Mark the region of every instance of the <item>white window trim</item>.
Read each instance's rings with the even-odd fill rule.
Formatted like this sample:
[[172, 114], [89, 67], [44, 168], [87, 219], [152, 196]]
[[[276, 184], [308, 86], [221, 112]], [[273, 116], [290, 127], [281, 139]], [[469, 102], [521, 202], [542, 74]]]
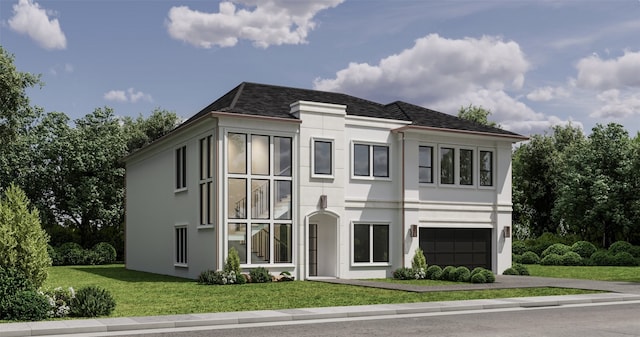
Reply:
[[[188, 164], [187, 148], [188, 148], [186, 143], [175, 146], [172, 153], [173, 161], [173, 181], [174, 193], [184, 192], [188, 190], [188, 175], [186, 171]], [[178, 170], [177, 153], [179, 149], [182, 149], [183, 153], [182, 155], [185, 156], [185, 164], [182, 168], [184, 175], [185, 173], [185, 186], [177, 187]]]
[[[393, 153], [391, 144], [382, 142], [376, 142], [356, 140], [352, 140], [350, 144], [350, 175], [351, 179], [358, 180], [367, 180], [388, 181], [392, 181], [393, 172], [392, 167], [392, 163]], [[373, 167], [374, 156], [373, 155], [373, 146], [383, 146], [387, 147], [388, 151], [388, 177], [382, 177], [374, 176]], [[368, 176], [363, 176], [355, 175], [355, 145], [365, 145], [369, 146], [369, 167], [370, 171]]]
[[[439, 152], [438, 145], [434, 143], [419, 143], [418, 150], [418, 163], [417, 167], [418, 171], [417, 173], [418, 179], [418, 183], [422, 186], [429, 187], [433, 187], [437, 185], [439, 181], [439, 172], [440, 174], [439, 167]], [[420, 147], [432, 147], [432, 182], [430, 183], [424, 182], [420, 182], [420, 174], [419, 170], [420, 166]]]
[[[477, 164], [477, 169], [478, 179], [477, 183], [478, 189], [489, 190], [495, 190], [497, 181], [496, 182], [497, 172], [497, 152], [495, 148], [478, 147]], [[480, 151], [492, 152], [492, 186], [484, 186], [480, 184]]]
[[[438, 187], [449, 188], [474, 189], [479, 187], [479, 148], [471, 146], [448, 144], [437, 144], [437, 152], [435, 156], [437, 163], [438, 169], [436, 173], [437, 183]], [[441, 152], [443, 148], [454, 149], [454, 183], [450, 184], [442, 183], [441, 178], [440, 164], [441, 158]], [[473, 155], [472, 166], [473, 164], [472, 177], [473, 183], [469, 185], [460, 184], [460, 166], [461, 164], [460, 157], [461, 150], [469, 150], [473, 151]], [[429, 185], [431, 184], [422, 183], [422, 185]]]
[[[296, 199], [296, 192], [295, 179], [298, 174], [298, 161], [296, 152], [298, 138], [295, 134], [275, 131], [266, 131], [251, 129], [227, 128], [221, 133], [223, 136], [223, 146], [220, 158], [223, 176], [221, 203], [223, 216], [221, 230], [223, 245], [222, 257], [225, 262], [228, 257], [229, 240], [228, 227], [229, 223], [241, 223], [246, 225], [247, 236], [246, 241], [247, 247], [250, 247], [251, 237], [251, 224], [269, 224], [270, 236], [270, 262], [274, 259], [275, 240], [273, 235], [275, 224], [291, 224], [291, 263], [241, 263], [241, 268], [253, 268], [261, 266], [267, 268], [290, 268], [296, 266], [296, 239], [297, 231], [294, 224], [297, 218]], [[252, 219], [250, 205], [247, 203], [246, 218], [242, 219], [229, 218], [228, 209], [228, 195], [229, 189], [228, 184], [229, 178], [236, 178], [247, 179], [246, 195], [251, 196], [251, 179], [265, 179], [270, 181], [270, 210], [273, 211], [274, 204], [273, 191], [276, 180], [286, 180], [291, 181], [292, 195], [291, 220], [275, 220], [272, 213], [269, 219]], [[291, 139], [291, 154], [292, 158], [291, 176], [274, 176], [274, 160], [270, 157], [269, 165], [270, 175], [251, 175], [251, 135], [270, 136], [270, 156], [274, 154], [273, 137], [285, 137]], [[229, 133], [238, 133], [247, 135], [246, 162], [246, 174], [228, 173], [228, 137]]]
[[[466, 146], [456, 146], [456, 156], [457, 164], [455, 168], [456, 169], [456, 173], [455, 177], [456, 187], [470, 189], [476, 188], [479, 184], [478, 180], [479, 174], [479, 169], [478, 162], [479, 152], [476, 147]], [[466, 185], [460, 183], [461, 154], [461, 150], [471, 150], [473, 155], [472, 160], [472, 174], [471, 178], [472, 180], [472, 184]]]
[[[173, 228], [173, 257], [174, 267], [187, 268], [189, 259], [189, 235], [188, 224], [176, 224]], [[185, 254], [187, 263], [181, 263], [177, 261], [178, 258], [177, 253], [177, 238], [176, 233], [178, 229], [185, 229], [186, 238], [185, 239], [187, 246], [185, 250]]]
[[[392, 250], [391, 241], [392, 243], [392, 238], [391, 223], [387, 222], [371, 221], [352, 221], [350, 225], [350, 254], [351, 252], [350, 262], [352, 267], [373, 266], [380, 266], [384, 267], [392, 265], [391, 261], [393, 261]], [[389, 232], [388, 230], [389, 235], [388, 242], [388, 262], [355, 262], [355, 247], [354, 243], [355, 239], [355, 232], [354, 234], [355, 225], [359, 225], [357, 224], [369, 225], [370, 245], [370, 260], [374, 259], [373, 258], [373, 235], [372, 226], [377, 225], [384, 225], [388, 226]]]
[[[333, 138], [317, 137], [311, 137], [310, 148], [310, 159], [311, 167], [310, 172], [311, 178], [330, 179], [335, 179], [335, 141]], [[323, 142], [327, 142], [331, 144], [331, 174], [319, 174], [315, 173], [315, 141]]]

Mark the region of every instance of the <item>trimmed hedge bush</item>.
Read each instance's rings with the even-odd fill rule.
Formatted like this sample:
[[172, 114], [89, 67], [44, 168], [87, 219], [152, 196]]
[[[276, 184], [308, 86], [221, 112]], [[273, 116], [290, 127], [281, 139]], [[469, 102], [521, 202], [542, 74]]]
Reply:
[[540, 264], [545, 265], [562, 265], [562, 256], [554, 253], [550, 253], [552, 254], [547, 255], [541, 259]]
[[593, 265], [604, 266], [610, 266], [615, 264], [614, 257], [612, 254], [605, 250], [599, 250], [592, 254], [590, 258], [591, 262]]
[[591, 243], [592, 242], [584, 241], [579, 241], [574, 243], [571, 247], [571, 251], [577, 253], [580, 257], [585, 258], [589, 258], [592, 254], [596, 252], [597, 250], [596, 246]]
[[98, 264], [110, 264], [116, 261], [117, 253], [115, 248], [111, 244], [104, 242], [100, 242], [95, 245], [91, 250], [97, 255], [98, 259]]
[[[479, 267], [475, 267], [471, 272], [471, 282], [475, 283], [480, 283], [482, 282], [478, 282], [479, 278], [474, 275], [482, 275], [485, 281], [484, 283], [491, 283], [495, 282], [495, 276], [492, 271], [489, 270], [484, 268]], [[474, 276], [476, 280], [475, 282], [474, 281]]]
[[7, 298], [8, 306], [2, 310], [2, 319], [24, 321], [39, 321], [48, 318], [51, 307], [50, 303], [44, 295], [34, 290], [22, 290]]
[[432, 265], [427, 268], [426, 273], [426, 278], [432, 280], [439, 280], [442, 278], [442, 274], [443, 272], [441, 267], [436, 265]]
[[482, 273], [477, 273], [472, 275], [470, 280], [472, 284], [473, 283], [487, 283], [487, 280], [484, 274]]
[[561, 256], [571, 251], [571, 247], [561, 243], [557, 243], [550, 246], [542, 252], [541, 257], [544, 258], [547, 256], [551, 254], [556, 254], [560, 256]]
[[582, 259], [582, 258], [578, 253], [570, 251], [561, 256], [561, 259], [562, 265], [569, 266], [578, 266], [583, 264]]
[[512, 243], [512, 254], [522, 255], [522, 254], [528, 250], [526, 245], [525, 242], [517, 240], [514, 240]]
[[614, 262], [616, 266], [636, 266], [638, 265], [638, 261], [628, 252], [622, 252], [615, 254], [613, 257], [613, 262]]
[[87, 286], [89, 287], [82, 288], [77, 291], [75, 298], [72, 299], [70, 305], [70, 311], [71, 315], [79, 317], [89, 317], [108, 316], [115, 309], [116, 303], [109, 291], [105, 289], [95, 286]]
[[612, 244], [611, 245], [608, 250], [612, 255], [615, 255], [622, 252], [631, 253], [632, 248], [631, 244], [625, 241], [617, 241]]
[[12, 319], [7, 316], [10, 309], [13, 304], [14, 296], [18, 293], [25, 291], [32, 291], [36, 289], [30, 279], [21, 271], [15, 268], [2, 268], [0, 265], [0, 319]]
[[511, 267], [504, 270], [503, 275], [519, 275], [519, 273], [512, 267]]
[[453, 276], [452, 275], [456, 268], [453, 266], [447, 266], [442, 270], [442, 274], [441, 279], [444, 280], [451, 281], [455, 281], [455, 277]]
[[529, 271], [527, 267], [521, 264], [515, 264], [511, 267], [519, 274], [517, 275], [526, 276], [530, 275]]
[[272, 277], [268, 270], [266, 268], [262, 267], [258, 267], [256, 268], [251, 270], [250, 273], [250, 278], [252, 283], [263, 283], [270, 282], [272, 281]]
[[521, 257], [520, 262], [515, 261], [518, 263], [529, 264], [539, 264], [540, 262], [540, 258], [536, 253], [531, 251], [526, 251]]
[[460, 282], [469, 282], [470, 280], [471, 274], [468, 268], [463, 266], [460, 266], [455, 269], [451, 274], [452, 277], [455, 281]]
[[396, 269], [393, 273], [393, 278], [397, 279], [402, 280], [414, 279], [414, 272], [412, 268], [404, 267], [403, 267]]

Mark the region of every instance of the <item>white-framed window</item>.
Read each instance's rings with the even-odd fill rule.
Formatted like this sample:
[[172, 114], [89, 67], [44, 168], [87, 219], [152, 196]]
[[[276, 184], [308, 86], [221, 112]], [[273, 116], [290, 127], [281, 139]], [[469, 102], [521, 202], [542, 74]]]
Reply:
[[227, 132], [225, 152], [227, 163], [225, 186], [226, 210], [225, 214], [227, 245], [227, 249], [234, 248], [238, 253], [241, 264], [248, 265], [277, 264], [293, 264], [293, 237], [292, 233], [293, 225], [293, 138], [289, 136], [254, 134], [246, 132]]
[[186, 145], [184, 145], [175, 149], [175, 189], [179, 191], [180, 190], [185, 190], [187, 187], [187, 180], [186, 167], [187, 163], [186, 154]]
[[434, 183], [434, 147], [430, 145], [423, 145], [419, 147], [419, 183], [423, 183], [430, 184]]
[[352, 264], [376, 264], [387, 265], [390, 261], [390, 235], [389, 224], [385, 223], [361, 223], [357, 222], [352, 224]]
[[474, 147], [463, 146], [455, 145], [441, 144], [438, 146], [439, 170], [439, 184], [445, 186], [451, 186], [472, 188], [477, 185], [476, 180], [478, 176], [477, 161], [476, 154], [478, 150]]
[[455, 177], [456, 155], [456, 150], [454, 147], [442, 146], [439, 149], [440, 154], [439, 159], [440, 157], [440, 184], [444, 184], [451, 185], [455, 184]]
[[458, 168], [459, 176], [458, 184], [466, 186], [474, 186], [474, 176], [475, 172], [474, 169], [475, 165], [474, 150], [469, 148], [459, 148], [459, 166]]
[[174, 228], [174, 266], [186, 267], [188, 262], [188, 229], [187, 225], [176, 225]]
[[494, 151], [483, 149], [479, 149], [479, 183], [481, 187], [494, 187]]
[[333, 178], [334, 172], [334, 139], [318, 138], [312, 138], [311, 143], [312, 143], [311, 176], [315, 178]]
[[199, 139], [199, 197], [200, 213], [199, 222], [201, 226], [213, 225], [215, 221], [215, 187], [214, 174], [215, 146], [213, 135], [209, 135]]
[[379, 144], [359, 142], [353, 142], [352, 150], [352, 177], [357, 178], [390, 178], [390, 148], [388, 144]]

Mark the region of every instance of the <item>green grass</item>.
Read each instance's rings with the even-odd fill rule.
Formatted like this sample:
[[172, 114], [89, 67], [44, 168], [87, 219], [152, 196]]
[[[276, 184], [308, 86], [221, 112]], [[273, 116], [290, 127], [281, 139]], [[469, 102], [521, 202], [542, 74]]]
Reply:
[[526, 265], [532, 277], [533, 276], [582, 279], [610, 281], [640, 282], [640, 267], [626, 267], [604, 266], [553, 266], [531, 265]]
[[456, 282], [441, 280], [419, 279], [421, 280], [413, 279], [404, 280], [389, 278], [382, 279], [369, 279], [369, 281], [383, 282], [390, 283], [407, 284], [425, 286], [429, 286], [452, 285], [467, 285], [470, 283], [464, 282]]
[[594, 292], [570, 289], [543, 288], [417, 293], [353, 286], [301, 281], [259, 284], [212, 286], [200, 285], [191, 280], [127, 270], [121, 265], [109, 265], [105, 266], [68, 266], [51, 268], [45, 287], [71, 286], [75, 289], [90, 285], [96, 285], [108, 289], [115, 298], [117, 304], [113, 317], [240, 311], [295, 308], [419, 302], [535, 296], [592, 293]]

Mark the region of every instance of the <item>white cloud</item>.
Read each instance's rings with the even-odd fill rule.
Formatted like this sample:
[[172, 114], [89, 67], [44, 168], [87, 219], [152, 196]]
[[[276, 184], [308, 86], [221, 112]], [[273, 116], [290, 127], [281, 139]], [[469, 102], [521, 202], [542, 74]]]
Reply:
[[22, 34], [26, 34], [43, 48], [48, 49], [66, 49], [66, 38], [60, 27], [58, 19], [50, 19], [49, 16], [54, 16], [55, 13], [41, 8], [39, 4], [31, 1], [33, 0], [20, 0], [17, 4], [13, 5], [13, 11], [14, 15], [8, 20], [9, 26], [12, 30]]
[[61, 65], [57, 64], [50, 68], [50, 73], [55, 76], [59, 74], [60, 72], [67, 73], [73, 73], [75, 69], [73, 65], [69, 63], [65, 63], [67, 64]]
[[549, 101], [556, 98], [563, 97], [569, 97], [569, 93], [566, 88], [560, 87], [554, 87], [547, 86], [540, 88], [536, 89], [528, 94], [526, 95], [527, 99], [534, 101]]
[[623, 86], [636, 87], [640, 87], [640, 52], [633, 52], [625, 51], [623, 55], [615, 59], [601, 59], [598, 55], [593, 55], [582, 59], [578, 62], [576, 67], [578, 71], [576, 85], [583, 88], [605, 90], [617, 88]]
[[153, 100], [151, 96], [140, 91], [135, 91], [134, 88], [130, 88], [125, 91], [123, 90], [112, 90], [104, 94], [103, 98], [108, 101], [120, 102], [125, 103], [125, 102], [136, 103], [139, 101], [143, 101], [152, 102]]
[[256, 47], [266, 48], [271, 45], [294, 44], [307, 43], [306, 38], [309, 32], [315, 28], [314, 16], [320, 11], [337, 6], [345, 0], [324, 0], [304, 1], [282, 0], [232, 0], [219, 3], [219, 13], [210, 13], [193, 10], [185, 6], [172, 7], [169, 11], [166, 24], [169, 35], [175, 39], [181, 40], [201, 48], [210, 48], [214, 46], [229, 47], [236, 45], [239, 39], [251, 40]]
[[518, 43], [511, 41], [506, 42], [499, 38], [486, 36], [481, 38], [447, 39], [433, 33], [417, 40], [412, 47], [394, 55], [389, 56], [372, 65], [367, 63], [350, 63], [348, 67], [337, 72], [335, 78], [327, 79], [315, 79], [314, 84], [315, 89], [342, 92], [384, 103], [400, 99], [452, 114], [456, 114], [460, 107], [472, 104], [481, 106], [492, 111], [492, 119], [511, 131], [529, 134], [543, 131], [550, 126], [565, 123], [559, 118], [537, 112], [508, 94], [509, 89], [522, 89], [525, 76], [530, 66]]
[[597, 98], [603, 105], [589, 115], [590, 117], [599, 118], [611, 118], [618, 119], [640, 115], [640, 94], [636, 93], [622, 93], [617, 89], [609, 89], [597, 95]]

